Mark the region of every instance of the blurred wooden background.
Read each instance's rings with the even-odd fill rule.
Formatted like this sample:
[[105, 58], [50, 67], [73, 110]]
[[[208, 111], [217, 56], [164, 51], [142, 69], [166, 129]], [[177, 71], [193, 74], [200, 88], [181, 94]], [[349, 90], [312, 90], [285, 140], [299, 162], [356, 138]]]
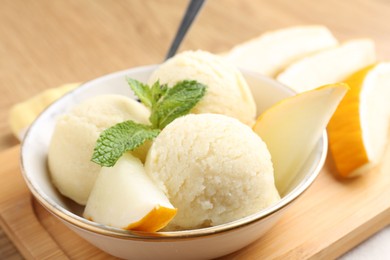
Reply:
[[[163, 60], [188, 2], [183, 0], [0, 0], [0, 149], [3, 150], [19, 143], [12, 135], [8, 123], [8, 114], [11, 106], [49, 88], [72, 82], [83, 82], [108, 73], [136, 66], [159, 63]], [[283, 0], [208, 0], [198, 18], [185, 39], [180, 49], [202, 49], [217, 53], [226, 51], [236, 44], [257, 36], [266, 31], [294, 25], [311, 24], [322, 24], [328, 26], [339, 40], [344, 40], [361, 37], [368, 37], [374, 39], [377, 45], [378, 55], [381, 60], [390, 60], [390, 0], [332, 0], [322, 1], [300, 0], [293, 1]], [[0, 259], [21, 259], [21, 255], [0, 229]]]

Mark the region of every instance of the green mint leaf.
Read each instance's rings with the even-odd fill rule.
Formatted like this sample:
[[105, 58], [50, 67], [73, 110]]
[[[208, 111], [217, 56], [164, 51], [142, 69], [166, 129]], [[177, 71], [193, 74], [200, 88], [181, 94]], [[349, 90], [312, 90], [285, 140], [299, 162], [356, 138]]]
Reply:
[[108, 167], [112, 167], [121, 156], [125, 152], [134, 150], [145, 142], [145, 141], [154, 139], [158, 135], [160, 131], [159, 129], [152, 129], [149, 125], [138, 124], [132, 121], [124, 121], [126, 122], [119, 123], [107, 129], [101, 133], [97, 141], [92, 157], [92, 161], [102, 166]]
[[185, 80], [177, 83], [176, 85], [166, 91], [165, 96], [158, 100], [152, 108], [150, 119], [152, 124], [153, 128], [163, 129], [167, 125], [175, 119], [188, 113], [200, 100], [205, 94], [206, 90], [206, 86], [196, 81]]
[[164, 96], [165, 96], [168, 90], [168, 88], [167, 84], [160, 85], [159, 81], [156, 81], [151, 88], [152, 104], [153, 104], [152, 107]]
[[152, 92], [149, 86], [138, 81], [134, 79], [130, 78], [126, 78], [128, 83], [130, 87], [143, 104], [148, 107], [151, 108], [153, 104], [153, 101]]
[[134, 150], [148, 140], [153, 140], [160, 132], [163, 128], [175, 119], [188, 113], [199, 101], [205, 94], [206, 90], [206, 86], [195, 81], [186, 80], [179, 82], [170, 89], [166, 84], [160, 85], [159, 81], [155, 82], [151, 87], [131, 78], [127, 78], [128, 84], [143, 104], [151, 109], [151, 114], [149, 119], [152, 124], [151, 126], [136, 123], [132, 121], [126, 121], [115, 125], [102, 132], [97, 140], [93, 155], [91, 160], [96, 163], [102, 166], [109, 167], [114, 166], [117, 161], [125, 152]]

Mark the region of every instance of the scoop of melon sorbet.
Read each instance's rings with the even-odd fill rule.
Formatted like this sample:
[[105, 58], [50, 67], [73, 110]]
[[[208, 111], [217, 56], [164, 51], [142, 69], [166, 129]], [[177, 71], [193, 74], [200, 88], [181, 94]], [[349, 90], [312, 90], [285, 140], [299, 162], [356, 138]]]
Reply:
[[258, 135], [253, 132], [251, 128], [236, 119], [227, 116], [214, 114], [192, 114], [177, 119], [163, 129], [152, 145], [147, 156], [145, 166], [147, 174], [152, 178], [156, 185], [166, 193], [171, 203], [178, 209], [176, 217], [171, 221], [165, 230], [176, 230], [191, 229], [217, 225], [233, 221], [257, 212], [278, 201], [280, 197], [274, 183], [274, 174], [270, 154], [265, 144]]
[[[62, 115], [58, 118], [50, 144], [48, 155], [48, 163], [53, 183], [62, 194], [82, 205], [86, 204], [91, 191], [100, 171], [101, 167], [91, 161], [91, 159], [96, 142], [101, 132], [115, 124], [128, 120], [133, 120], [137, 122], [144, 123], [148, 122], [149, 110], [135, 100], [119, 95], [101, 95], [89, 99], [73, 108], [66, 114]], [[133, 152], [134, 156], [144, 159], [147, 152], [148, 144], [146, 144]]]
[[176, 55], [159, 66], [152, 74], [149, 80], [149, 84], [151, 85], [158, 80], [161, 84], [167, 84], [171, 87], [180, 81], [187, 80], [195, 80], [207, 86], [207, 91], [205, 96], [200, 101], [190, 112], [195, 114], [208, 113], [222, 114], [233, 117], [248, 125], [252, 125], [256, 116], [256, 105], [250, 89], [241, 72], [233, 65], [228, 62], [223, 58], [205, 51], [197, 50], [199, 51], [186, 51]]

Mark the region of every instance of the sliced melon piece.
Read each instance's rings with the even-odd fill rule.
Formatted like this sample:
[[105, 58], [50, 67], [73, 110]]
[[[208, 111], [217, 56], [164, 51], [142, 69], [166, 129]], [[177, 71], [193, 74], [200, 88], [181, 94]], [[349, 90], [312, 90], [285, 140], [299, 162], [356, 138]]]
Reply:
[[122, 156], [117, 162], [114, 167], [109, 168], [103, 167], [95, 184], [88, 200], [84, 213], [84, 217], [98, 223], [114, 227], [130, 230], [135, 230], [152, 232], [157, 231], [166, 226], [175, 215], [177, 210], [172, 205], [163, 192], [156, 187], [152, 181], [146, 174], [143, 165], [139, 159], [128, 153]]
[[332, 34], [325, 26], [313, 25], [311, 26], [298, 26], [267, 32], [258, 37], [243, 43], [236, 46], [225, 55], [226, 58], [241, 68], [269, 76], [274, 76], [290, 64], [295, 61], [308, 55], [324, 49], [336, 46], [338, 42]]
[[351, 88], [337, 109], [328, 126], [329, 143], [335, 165], [341, 177], [353, 177], [366, 172], [371, 168], [378, 164], [384, 153], [386, 145], [388, 141], [390, 106], [390, 62], [384, 62], [367, 67], [355, 73], [345, 81]]
[[253, 129], [265, 142], [270, 152], [274, 167], [275, 179], [276, 186], [281, 194], [284, 194], [286, 190], [313, 150], [321, 136], [338, 105], [348, 90], [348, 86], [343, 83], [325, 86], [290, 97], [277, 103], [260, 115]]
[[376, 59], [375, 45], [373, 41], [369, 39], [359, 39], [349, 41], [337, 47], [326, 50], [320, 52], [304, 58], [290, 65], [287, 69], [277, 76], [277, 80], [286, 85], [292, 88], [297, 92], [301, 92], [313, 89], [319, 86], [341, 82], [358, 70], [374, 63]]

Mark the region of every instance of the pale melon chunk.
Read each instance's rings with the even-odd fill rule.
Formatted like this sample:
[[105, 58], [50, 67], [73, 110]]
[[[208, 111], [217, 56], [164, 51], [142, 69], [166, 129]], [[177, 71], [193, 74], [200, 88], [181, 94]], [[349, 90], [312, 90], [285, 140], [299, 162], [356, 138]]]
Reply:
[[147, 231], [153, 232], [163, 228], [176, 215], [176, 210], [162, 191], [158, 189], [146, 174], [143, 165], [139, 159], [128, 153], [122, 156], [117, 162], [114, 167], [103, 167], [89, 197], [84, 213], [84, 217], [95, 222], [106, 225], [123, 229]]
[[305, 92], [283, 100], [273, 106], [260, 115], [253, 129], [264, 141], [269, 149], [274, 167], [275, 181], [276, 186], [281, 194], [285, 194], [290, 184], [307, 159], [319, 140], [327, 125], [338, 105], [348, 90], [348, 86], [342, 83], [321, 87], [317, 89]]
[[241, 68], [269, 76], [274, 76], [294, 61], [321, 50], [336, 46], [339, 42], [325, 26], [313, 25], [311, 26], [299, 26], [282, 29], [265, 33], [258, 37], [236, 46], [225, 55], [226, 58]]
[[358, 39], [346, 42], [340, 46], [317, 53], [302, 59], [290, 65], [287, 69], [277, 76], [277, 80], [286, 85], [292, 88], [297, 92], [301, 92], [316, 88], [319, 86], [341, 82], [357, 71], [375, 62], [376, 58], [375, 45], [373, 41], [369, 39]]

